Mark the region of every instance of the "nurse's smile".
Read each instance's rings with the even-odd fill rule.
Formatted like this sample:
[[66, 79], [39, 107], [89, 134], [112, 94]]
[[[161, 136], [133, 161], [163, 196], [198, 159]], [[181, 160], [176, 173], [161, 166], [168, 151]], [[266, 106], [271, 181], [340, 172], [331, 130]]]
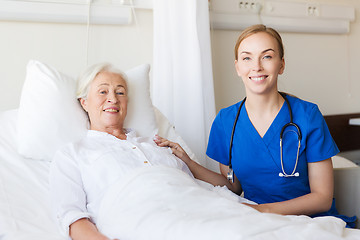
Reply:
[[269, 76], [265, 75], [261, 75], [263, 76], [257, 76], [249, 77], [249, 79], [255, 81], [255, 82], [259, 82], [264, 80]]

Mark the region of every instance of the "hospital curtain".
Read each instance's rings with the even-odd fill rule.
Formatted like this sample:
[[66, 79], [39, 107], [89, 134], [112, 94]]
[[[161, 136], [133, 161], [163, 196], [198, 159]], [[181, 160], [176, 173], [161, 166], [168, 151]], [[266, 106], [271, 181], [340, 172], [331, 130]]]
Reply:
[[154, 53], [152, 91], [152, 96], [153, 104], [166, 116], [194, 153], [201, 164], [212, 169], [217, 168], [214, 162], [206, 161], [206, 149], [208, 137], [212, 122], [215, 116], [215, 105], [211, 57], [210, 34], [208, 4], [208, 0], [153, 0], [154, 26]]

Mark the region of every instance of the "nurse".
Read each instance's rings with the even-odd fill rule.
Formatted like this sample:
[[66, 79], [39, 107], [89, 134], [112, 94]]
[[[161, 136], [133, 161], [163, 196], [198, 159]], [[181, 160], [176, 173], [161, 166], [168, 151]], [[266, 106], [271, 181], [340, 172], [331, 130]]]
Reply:
[[[212, 172], [192, 161], [178, 144], [169, 142], [161, 143], [172, 148], [174, 154], [180, 157], [185, 162], [196, 177], [216, 185], [225, 185], [234, 192], [239, 194], [244, 192], [244, 197], [260, 204], [258, 205], [248, 205], [262, 212], [274, 213], [288, 215], [306, 215], [313, 216], [338, 215], [333, 200], [333, 168], [331, 158], [339, 152], [317, 105], [287, 94], [280, 93], [277, 86], [278, 76], [283, 73], [285, 68], [284, 49], [281, 37], [274, 29], [261, 25], [254, 25], [244, 30], [237, 40], [235, 47], [235, 68], [238, 75], [243, 81], [246, 92], [246, 98], [242, 101], [220, 111], [212, 125], [207, 151], [207, 155], [220, 163], [220, 174]], [[230, 142], [234, 126], [234, 131], [231, 152], [231, 162], [234, 173], [234, 182], [227, 181], [229, 169], [229, 156]], [[291, 115], [296, 126], [291, 125], [283, 129], [282, 149], [279, 143], [283, 127], [291, 121]], [[356, 217], [339, 216], [351, 225], [355, 221]], [[236, 116], [239, 110], [239, 115], [236, 121]]]

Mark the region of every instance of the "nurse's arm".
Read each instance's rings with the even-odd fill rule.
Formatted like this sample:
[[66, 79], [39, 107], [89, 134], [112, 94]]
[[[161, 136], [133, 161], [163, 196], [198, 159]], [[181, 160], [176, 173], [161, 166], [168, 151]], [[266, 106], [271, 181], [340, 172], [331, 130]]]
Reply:
[[[229, 182], [230, 185], [231, 183], [231, 187], [228, 187], [230, 190], [239, 195], [242, 193], [242, 188], [240, 183], [238, 179], [234, 173], [234, 181], [233, 183]], [[227, 175], [229, 171], [229, 166], [219, 163], [220, 169], [221, 174], [227, 179]]]
[[262, 212], [268, 212], [281, 214], [288, 215], [312, 215], [317, 213], [324, 212], [329, 210], [331, 206], [333, 197], [333, 190], [334, 186], [333, 179], [333, 168], [331, 158], [318, 162], [308, 163], [308, 171], [310, 188], [311, 192], [310, 193], [288, 201], [274, 203], [255, 205], [257, 206], [251, 205], [250, 206]]

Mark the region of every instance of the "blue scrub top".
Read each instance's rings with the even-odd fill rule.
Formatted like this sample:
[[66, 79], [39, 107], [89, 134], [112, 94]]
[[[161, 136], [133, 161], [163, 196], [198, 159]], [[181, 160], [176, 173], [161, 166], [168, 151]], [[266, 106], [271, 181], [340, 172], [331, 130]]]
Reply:
[[[337, 154], [339, 151], [330, 133], [323, 117], [316, 104], [312, 103], [287, 95], [287, 98], [291, 106], [293, 115], [293, 122], [299, 126], [302, 136], [298, 164], [296, 170], [299, 174], [299, 177], [278, 177], [281, 171], [280, 152], [280, 133], [283, 126], [290, 122], [290, 114], [288, 106], [285, 102], [278, 114], [263, 137], [260, 136], [252, 124], [250, 120], [244, 104], [241, 110], [234, 134], [232, 152], [232, 163], [235, 174], [239, 180], [243, 189], [245, 198], [249, 199], [260, 204], [283, 201], [295, 198], [310, 193], [307, 164], [310, 162], [316, 162], [325, 160]], [[214, 121], [212, 126], [207, 149], [207, 155], [211, 158], [225, 165], [229, 165], [229, 148], [232, 129], [237, 112], [241, 102], [221, 110]], [[294, 168], [296, 160], [298, 141], [295, 127], [287, 127], [283, 136], [283, 160], [285, 172], [290, 175]]]

